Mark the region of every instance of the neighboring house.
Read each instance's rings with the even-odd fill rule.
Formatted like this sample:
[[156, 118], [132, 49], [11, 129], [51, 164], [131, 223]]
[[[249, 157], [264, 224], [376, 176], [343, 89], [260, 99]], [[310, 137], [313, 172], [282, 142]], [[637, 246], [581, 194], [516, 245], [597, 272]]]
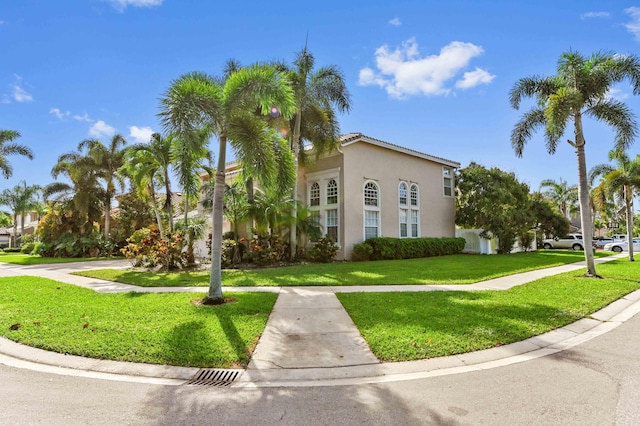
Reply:
[[[24, 235], [34, 234], [41, 218], [41, 215], [36, 211], [26, 212], [24, 219]], [[13, 234], [14, 230], [13, 224], [0, 229], [0, 246], [5, 246], [12, 247], [15, 240]], [[17, 237], [20, 238], [22, 226], [22, 216], [18, 214], [17, 221]]]
[[[421, 237], [455, 237], [455, 192], [454, 171], [461, 165], [457, 162], [427, 154], [357, 133], [350, 133], [340, 137], [340, 148], [322, 156], [307, 167], [300, 167], [298, 175], [298, 196], [321, 226], [323, 234], [332, 237], [340, 246], [336, 259], [349, 259], [354, 245], [372, 237], [416, 238]], [[239, 174], [238, 163], [228, 163], [226, 183], [231, 183]], [[224, 232], [231, 230], [225, 217], [223, 228]], [[309, 248], [314, 242], [302, 240]], [[202, 175], [203, 180], [208, 180], [208, 176]], [[211, 214], [202, 212], [207, 218]], [[198, 208], [202, 211], [201, 203]]]

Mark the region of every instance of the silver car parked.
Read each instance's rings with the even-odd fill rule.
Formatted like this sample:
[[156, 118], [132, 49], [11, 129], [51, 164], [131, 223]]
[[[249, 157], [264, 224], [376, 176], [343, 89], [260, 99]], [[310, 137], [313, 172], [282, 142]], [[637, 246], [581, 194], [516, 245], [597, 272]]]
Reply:
[[553, 239], [544, 239], [542, 245], [544, 249], [561, 249], [583, 250], [584, 246], [583, 239], [581, 234], [570, 234], [561, 238], [557, 237]]

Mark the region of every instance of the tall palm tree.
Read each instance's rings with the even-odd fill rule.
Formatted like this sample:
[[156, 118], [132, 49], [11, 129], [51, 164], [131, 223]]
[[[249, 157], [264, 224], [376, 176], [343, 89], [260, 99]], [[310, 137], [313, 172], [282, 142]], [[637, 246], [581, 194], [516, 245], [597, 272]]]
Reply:
[[[583, 116], [593, 118], [609, 125], [615, 129], [614, 149], [620, 152], [624, 151], [633, 141], [637, 133], [637, 124], [631, 111], [623, 102], [610, 98], [607, 94], [614, 84], [628, 79], [633, 85], [634, 94], [640, 94], [640, 59], [634, 55], [625, 56], [598, 52], [587, 58], [576, 52], [570, 51], [562, 54], [558, 62], [557, 75], [548, 77], [533, 76], [520, 79], [512, 88], [510, 94], [510, 102], [513, 108], [519, 109], [522, 97], [533, 97], [537, 101], [535, 106], [523, 115], [514, 128], [511, 135], [511, 142], [517, 156], [522, 157], [524, 147], [535, 131], [541, 128], [545, 130], [546, 149], [550, 154], [554, 153], [569, 124], [573, 124], [574, 140], [566, 140], [576, 152], [578, 163], [578, 181], [581, 224], [585, 247], [591, 247], [593, 234], [589, 208], [589, 189], [588, 185], [585, 152], [586, 141], [583, 131]], [[585, 257], [587, 265], [586, 276], [597, 277], [593, 252], [585, 249]]]
[[[294, 90], [297, 110], [296, 114], [290, 119], [289, 126], [292, 130], [290, 134], [290, 143], [294, 158], [294, 163], [296, 181], [292, 191], [293, 207], [293, 217], [297, 217], [298, 201], [298, 184], [297, 180], [298, 166], [300, 157], [305, 161], [304, 143], [309, 142], [313, 144], [315, 153], [319, 155], [336, 147], [339, 143], [338, 139], [340, 131], [334, 109], [343, 112], [349, 112], [351, 104], [350, 96], [345, 83], [344, 74], [334, 65], [326, 66], [314, 71], [315, 58], [307, 49], [306, 45], [297, 55], [292, 68], [288, 73]], [[294, 219], [290, 228], [291, 257], [296, 256], [297, 246], [297, 236], [296, 221]]]
[[221, 287], [221, 257], [223, 210], [223, 199], [225, 184], [225, 170], [227, 142], [231, 144], [238, 160], [243, 164], [251, 164], [265, 176], [273, 175], [276, 169], [272, 144], [268, 142], [269, 131], [266, 123], [254, 114], [255, 108], [259, 107], [263, 114], [268, 114], [275, 105], [284, 117], [289, 118], [295, 109], [293, 92], [286, 77], [271, 67], [256, 65], [232, 72], [224, 79], [196, 72], [184, 75], [173, 81], [161, 100], [161, 111], [159, 115], [166, 130], [177, 134], [182, 138], [207, 127], [218, 137], [219, 145], [213, 200], [212, 258], [209, 293], [201, 303], [208, 304], [224, 303]]
[[0, 204], [10, 207], [13, 213], [13, 246], [17, 246], [17, 227], [18, 217], [21, 216], [21, 239], [24, 234], [24, 229], [26, 213], [39, 208], [38, 194], [43, 190], [39, 185], [27, 185], [26, 181], [22, 181], [12, 189], [5, 189], [0, 195]]
[[540, 184], [540, 188], [548, 188], [548, 190], [544, 192], [544, 195], [550, 199], [558, 208], [561, 214], [565, 217], [570, 220], [571, 212], [571, 207], [577, 203], [578, 199], [578, 189], [577, 185], [568, 185], [568, 182], [561, 178], [557, 181], [549, 179], [543, 180]]
[[81, 142], [78, 146], [78, 151], [88, 148], [88, 157], [92, 159], [96, 170], [100, 179], [104, 184], [104, 235], [109, 238], [110, 232], [110, 217], [112, 201], [116, 194], [117, 189], [116, 184], [123, 190], [124, 188], [124, 182], [123, 178], [118, 172], [124, 161], [125, 150], [123, 149], [126, 144], [125, 138], [119, 134], [115, 134], [112, 138], [109, 144], [105, 146], [103, 143], [95, 139], [88, 139]]
[[153, 160], [148, 171], [154, 175], [160, 184], [164, 186], [166, 196], [163, 208], [168, 215], [169, 219], [169, 233], [173, 232], [174, 225], [173, 222], [173, 200], [170, 175], [171, 157], [172, 146], [175, 144], [174, 139], [174, 135], [170, 134], [164, 137], [159, 133], [153, 133], [149, 144], [134, 144], [131, 149], [138, 151], [143, 151], [149, 153]]
[[7, 179], [12, 176], [13, 170], [12, 166], [8, 162], [7, 156], [16, 154], [24, 156], [32, 160], [33, 156], [31, 149], [24, 145], [11, 142], [21, 136], [19, 132], [11, 130], [0, 130], [0, 171]]
[[621, 195], [625, 206], [627, 234], [627, 240], [629, 243], [629, 260], [634, 262], [633, 243], [632, 245], [633, 233], [633, 201], [634, 191], [640, 190], [640, 154], [633, 161], [624, 153], [616, 151], [609, 151], [609, 159], [617, 161], [617, 169], [608, 164], [601, 164], [593, 167], [589, 174], [590, 180], [594, 180], [597, 176], [602, 176], [605, 189], [610, 193], [617, 193]]

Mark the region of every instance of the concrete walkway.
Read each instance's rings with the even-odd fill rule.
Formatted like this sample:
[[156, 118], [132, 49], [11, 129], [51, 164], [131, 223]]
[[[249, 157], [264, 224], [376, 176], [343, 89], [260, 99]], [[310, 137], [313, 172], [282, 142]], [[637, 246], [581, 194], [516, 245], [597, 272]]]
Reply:
[[[336, 296], [335, 292], [364, 292], [505, 290], [543, 277], [585, 268], [585, 261], [504, 277], [469, 285], [428, 285], [329, 287], [225, 287], [225, 292], [242, 291], [261, 291], [278, 292], [279, 296], [247, 369], [233, 385], [237, 387], [284, 386], [309, 386], [389, 381], [459, 373], [500, 366], [548, 355], [569, 348], [610, 330], [640, 311], [640, 291], [632, 293], [585, 319], [560, 329], [513, 344], [477, 352], [427, 360], [393, 363], [380, 363], [373, 354]], [[142, 376], [167, 384], [182, 384], [197, 373], [199, 369], [95, 360], [41, 351], [0, 338], [0, 363], [49, 371], [52, 367], [63, 374], [71, 374], [70, 369], [90, 370], [108, 379], [114, 373], [120, 375], [115, 379], [141, 380]], [[130, 265], [125, 261], [100, 261], [69, 264], [23, 266], [0, 264], [0, 276], [30, 275], [45, 277], [106, 293], [134, 291], [139, 292], [204, 292], [202, 287], [175, 287], [145, 288], [72, 275], [72, 271], [106, 268], [124, 268]], [[625, 254], [596, 259], [596, 263], [601, 263], [625, 256]]]

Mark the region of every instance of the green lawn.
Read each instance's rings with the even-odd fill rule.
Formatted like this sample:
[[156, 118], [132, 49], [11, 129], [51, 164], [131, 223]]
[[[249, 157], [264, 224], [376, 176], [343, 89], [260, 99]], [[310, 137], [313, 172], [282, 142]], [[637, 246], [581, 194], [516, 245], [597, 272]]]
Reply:
[[[194, 306], [190, 301], [204, 296], [199, 294], [143, 294], [137, 293], [115, 294], [99, 294], [89, 290], [37, 277], [0, 278], [0, 335], [24, 344], [48, 350], [95, 358], [172, 365], [225, 368], [246, 366], [255, 345], [264, 328], [277, 296], [270, 293], [226, 293], [226, 297], [236, 298], [238, 302], [215, 306]], [[13, 324], [20, 324], [19, 330], [11, 330]]]
[[[541, 250], [537, 252], [502, 255], [477, 255], [465, 254], [417, 259], [363, 262], [341, 262], [329, 264], [311, 264], [272, 268], [240, 270], [222, 270], [223, 286], [299, 286], [303, 285], [316, 286], [418, 284], [468, 284], [522, 272], [571, 263], [584, 260], [584, 252], [578, 251]], [[116, 269], [104, 269], [79, 272], [76, 274], [145, 287], [209, 286], [209, 271], [167, 273], [163, 273]], [[608, 256], [612, 253], [597, 252], [596, 257]]]
[[22, 265], [49, 264], [66, 263], [90, 261], [101, 260], [112, 260], [117, 258], [62, 258], [42, 257], [38, 255], [34, 255], [14, 253], [0, 253], [0, 263], [6, 263]]
[[348, 312], [376, 356], [383, 361], [401, 361], [423, 359], [480, 350], [523, 340], [571, 323], [592, 313], [630, 292], [640, 288], [640, 263], [618, 260], [597, 266], [598, 273], [605, 279], [588, 279], [582, 277], [583, 271], [572, 272], [543, 279], [505, 291], [480, 291], [384, 293], [341, 293], [338, 297]]

